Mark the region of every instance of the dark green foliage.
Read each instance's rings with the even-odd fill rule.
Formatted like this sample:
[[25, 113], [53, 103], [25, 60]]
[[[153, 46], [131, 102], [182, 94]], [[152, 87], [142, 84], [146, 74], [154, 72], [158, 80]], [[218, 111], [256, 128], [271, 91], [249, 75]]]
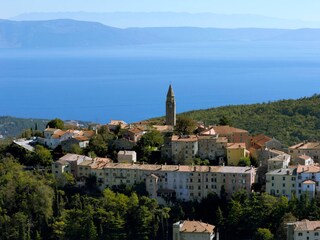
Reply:
[[64, 129], [64, 121], [58, 118], [54, 118], [56, 119], [51, 120], [47, 123], [47, 127], [52, 128], [60, 129]]
[[144, 134], [138, 142], [136, 147], [134, 148], [137, 152], [139, 161], [144, 161], [150, 163], [154, 163], [158, 161], [160, 161], [160, 156], [159, 158], [156, 154], [152, 154], [156, 151], [162, 146], [164, 142], [164, 138], [162, 134], [159, 131], [155, 130], [151, 130]]
[[240, 158], [238, 165], [239, 166], [250, 166], [251, 164], [250, 158], [248, 157], [242, 157], [244, 158]]
[[271, 233], [269, 229], [265, 228], [258, 228], [255, 234], [254, 233], [254, 238], [252, 239], [257, 240], [273, 240], [274, 238], [273, 234]]
[[52, 208], [53, 202], [53, 190], [47, 184], [46, 180], [38, 175], [34, 175], [30, 172], [23, 171], [21, 166], [12, 159], [10, 158], [0, 159], [0, 235], [0, 239], [32, 239], [36, 237], [36, 232], [44, 232], [48, 227], [48, 221], [52, 218], [53, 214]]
[[212, 124], [224, 124], [232, 122], [232, 126], [239, 128], [248, 130], [253, 135], [262, 133], [271, 137], [274, 137], [286, 145], [290, 145], [305, 140], [320, 140], [319, 134], [320, 124], [320, 95], [315, 95], [311, 97], [294, 100], [283, 100], [274, 102], [248, 105], [228, 106], [221, 107], [204, 110], [193, 111], [182, 114], [195, 120], [205, 122], [207, 125]]

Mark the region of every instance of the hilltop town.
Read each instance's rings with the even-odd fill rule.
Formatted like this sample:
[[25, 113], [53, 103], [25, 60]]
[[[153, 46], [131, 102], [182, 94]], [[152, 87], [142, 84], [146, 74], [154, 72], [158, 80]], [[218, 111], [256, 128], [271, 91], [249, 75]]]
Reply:
[[[186, 117], [176, 117], [176, 102], [173, 89], [170, 84], [167, 94], [165, 103], [166, 115], [163, 121], [145, 121], [129, 124], [122, 120], [112, 120], [106, 125], [94, 124], [83, 130], [75, 121], [64, 125], [56, 119], [51, 121], [43, 133], [28, 139], [15, 139], [7, 152], [18, 158], [20, 162], [32, 168], [49, 169], [62, 186], [68, 186], [71, 177], [75, 188], [82, 189], [87, 189], [89, 180], [101, 193], [107, 189], [122, 189], [128, 187], [143, 186], [148, 196], [162, 206], [174, 206], [178, 202], [195, 202], [200, 203], [214, 195], [221, 199], [232, 202], [235, 196], [241, 192], [249, 196], [253, 193], [273, 196], [277, 199], [284, 197], [289, 201], [306, 198], [310, 200], [317, 200], [319, 190], [320, 170], [319, 162], [320, 154], [320, 142], [303, 142], [287, 147], [279, 139], [261, 134], [251, 136], [247, 130], [228, 126], [228, 122], [223, 116], [218, 124], [206, 126], [203, 122], [198, 122]], [[310, 222], [288, 221], [286, 239], [307, 239], [306, 236], [318, 236], [319, 232], [320, 222]], [[218, 240], [219, 236], [215, 225], [205, 225], [201, 222], [181, 221], [172, 226], [177, 236], [179, 232], [193, 232], [200, 228], [212, 239], [215, 235]], [[54, 157], [42, 162], [44, 151], [52, 152]], [[28, 159], [29, 154], [39, 155], [42, 164], [34, 158]], [[224, 238], [228, 240], [228, 235], [224, 234]], [[313, 218], [309, 220], [319, 220]]]

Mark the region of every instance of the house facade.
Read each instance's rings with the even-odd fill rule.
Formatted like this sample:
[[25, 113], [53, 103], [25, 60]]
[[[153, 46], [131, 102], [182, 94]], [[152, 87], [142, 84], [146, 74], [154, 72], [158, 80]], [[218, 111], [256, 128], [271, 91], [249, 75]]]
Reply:
[[319, 163], [320, 155], [320, 142], [303, 142], [298, 144], [297, 144], [288, 148], [288, 152], [294, 159], [298, 157], [298, 156], [305, 155], [309, 156], [317, 163]]
[[302, 165], [298, 165], [297, 167], [283, 169], [279, 169], [271, 171], [266, 174], [266, 181], [267, 179], [266, 188], [266, 192], [272, 195], [279, 196], [285, 196], [290, 199], [293, 193], [298, 199], [303, 194], [308, 194], [311, 199], [319, 195], [320, 189], [319, 183], [320, 181], [320, 167], [316, 165], [306, 166]]
[[287, 223], [287, 240], [320, 240], [320, 221], [311, 221], [304, 219], [304, 220], [291, 223]]
[[181, 136], [173, 135], [171, 138], [171, 148], [172, 158], [173, 162], [178, 163], [183, 163], [184, 161], [194, 159], [195, 157], [198, 153], [198, 139], [196, 135], [189, 135]]
[[216, 233], [215, 235], [216, 227], [213, 225], [208, 224], [200, 221], [195, 221], [183, 220], [177, 222], [173, 224], [173, 240], [211, 240], [215, 239]]
[[230, 166], [237, 166], [241, 158], [246, 158], [250, 156], [250, 152], [246, 149], [246, 144], [244, 143], [228, 143], [227, 148], [227, 164]]
[[87, 177], [91, 175], [96, 175], [98, 186], [102, 189], [109, 187], [125, 184], [131, 186], [143, 182], [150, 196], [159, 202], [164, 203], [176, 199], [184, 201], [195, 200], [199, 201], [210, 193], [215, 193], [219, 195], [223, 190], [228, 197], [241, 189], [251, 193], [251, 186], [255, 181], [256, 169], [249, 167], [208, 166], [169, 165], [162, 165], [113, 163], [107, 160], [101, 161], [98, 165], [98, 160], [87, 157], [73, 154], [65, 156], [52, 165], [52, 170], [57, 177], [67, 171], [74, 174], [78, 178]]

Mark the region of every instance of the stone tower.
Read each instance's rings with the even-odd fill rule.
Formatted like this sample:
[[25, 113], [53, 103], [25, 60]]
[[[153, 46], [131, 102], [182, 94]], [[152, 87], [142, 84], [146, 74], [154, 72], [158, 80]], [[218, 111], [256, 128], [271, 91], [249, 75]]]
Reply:
[[166, 125], [170, 125], [175, 126], [176, 124], [176, 104], [173, 90], [171, 84], [170, 84], [167, 95], [166, 102]]

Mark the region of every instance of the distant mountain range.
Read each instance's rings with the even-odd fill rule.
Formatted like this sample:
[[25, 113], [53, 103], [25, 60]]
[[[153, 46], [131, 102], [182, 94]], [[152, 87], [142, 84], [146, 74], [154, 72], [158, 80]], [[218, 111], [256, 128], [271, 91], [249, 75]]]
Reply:
[[60, 19], [61, 20], [35, 21], [20, 21], [0, 20], [0, 48], [97, 48], [115, 46], [145, 44], [176, 43], [210, 42], [219, 41], [320, 41], [320, 29], [299, 29], [295, 30], [285, 29], [265, 29], [251, 28], [229, 29], [207, 28], [180, 27], [144, 28], [129, 28], [123, 29], [111, 27], [99, 23]]
[[286, 29], [309, 28], [320, 28], [320, 22], [313, 22], [294, 19], [284, 19], [258, 15], [246, 14], [226, 14], [204, 13], [167, 12], [114, 12], [104, 13], [82, 12], [52, 12], [50, 13], [28, 13], [22, 14], [11, 19], [12, 20], [41, 20], [64, 19], [71, 19], [85, 21], [99, 22], [106, 25], [120, 28], [137, 27], [179, 27], [183, 26], [194, 27], [217, 28], [281, 28]]

